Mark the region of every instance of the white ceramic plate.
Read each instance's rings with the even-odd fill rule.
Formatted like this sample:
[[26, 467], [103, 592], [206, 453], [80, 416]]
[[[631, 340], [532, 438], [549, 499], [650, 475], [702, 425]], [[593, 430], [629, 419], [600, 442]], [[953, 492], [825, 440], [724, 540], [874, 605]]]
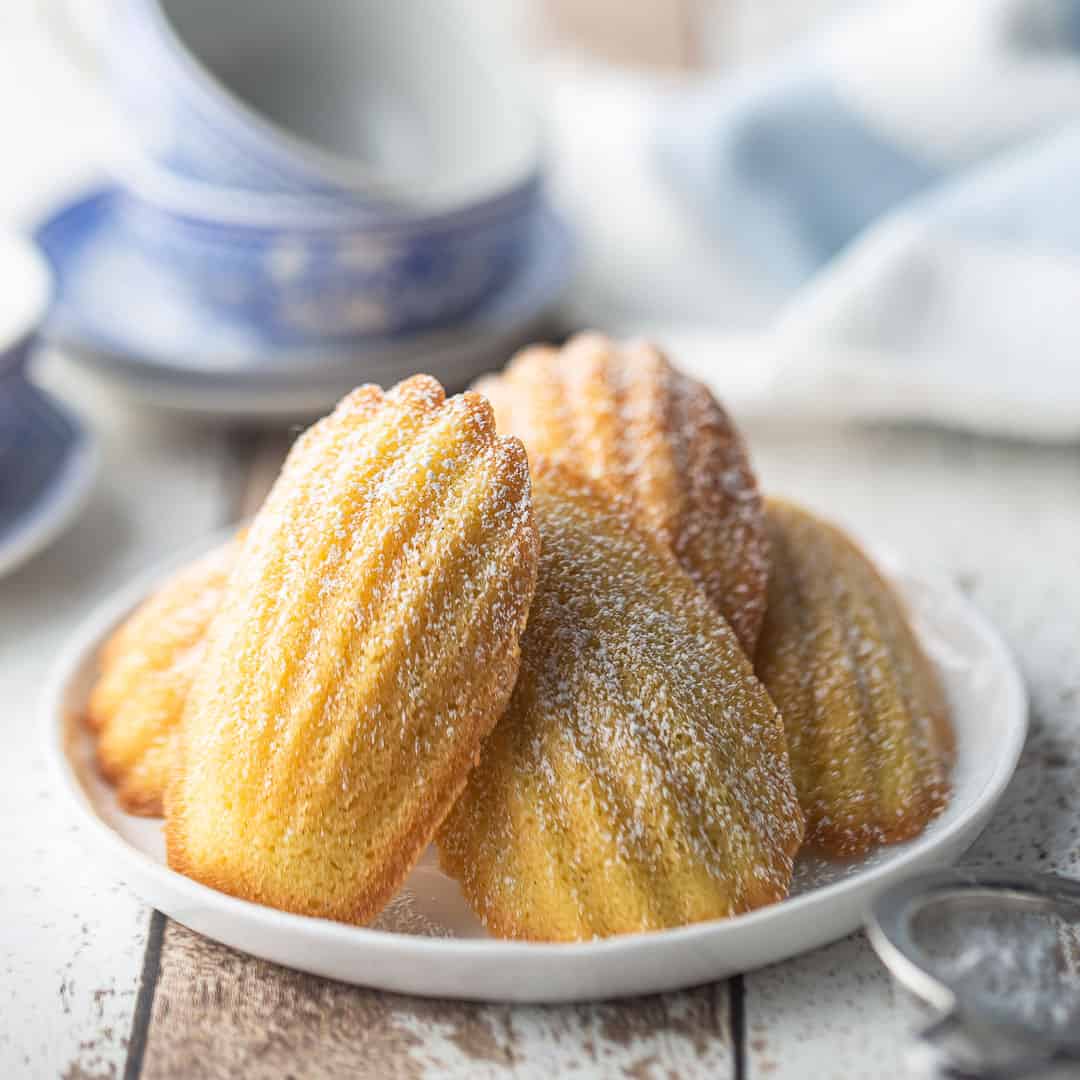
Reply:
[[909, 603], [920, 638], [940, 668], [951, 699], [958, 748], [953, 797], [947, 811], [918, 839], [845, 864], [802, 857], [790, 899], [747, 915], [666, 931], [577, 944], [512, 943], [490, 939], [467, 909], [454, 883], [441, 874], [431, 853], [425, 855], [398, 896], [372, 927], [364, 928], [293, 915], [226, 896], [171, 871], [164, 863], [161, 822], [127, 816], [94, 771], [92, 741], [79, 722], [102, 640], [159, 579], [164, 570], [132, 586], [106, 604], [79, 633], [57, 671], [46, 700], [49, 751], [60, 784], [95, 847], [117, 875], [148, 902], [190, 928], [243, 951], [291, 967], [348, 982], [411, 994], [504, 1001], [563, 1001], [635, 995], [695, 985], [788, 958], [856, 930], [877, 891], [916, 869], [953, 862], [980, 833], [1015, 769], [1026, 734], [1027, 707], [1022, 682], [1002, 641], [974, 608], [947, 581], [904, 569], [894, 559], [878, 554]]

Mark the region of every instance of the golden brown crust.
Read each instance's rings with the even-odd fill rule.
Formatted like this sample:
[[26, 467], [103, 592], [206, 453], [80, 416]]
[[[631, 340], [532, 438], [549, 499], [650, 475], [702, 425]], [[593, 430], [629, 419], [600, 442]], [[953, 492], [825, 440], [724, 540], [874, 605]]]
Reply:
[[167, 797], [167, 849], [170, 866], [230, 894], [295, 912], [358, 922], [372, 918], [400, 884], [450, 808], [511, 692], [519, 660], [519, 642], [534, 587], [539, 543], [532, 517], [528, 463], [518, 440], [497, 437], [489, 404], [474, 392], [445, 401], [441, 386], [432, 378], [418, 375], [385, 394], [372, 386], [359, 389], [299, 440], [247, 536], [189, 699]]
[[561, 349], [533, 346], [516, 356], [502, 374], [481, 379], [476, 385], [491, 400], [500, 430], [522, 437], [532, 460], [547, 459], [574, 470], [628, 499], [641, 528], [668, 546], [734, 628], [745, 649], [752, 656], [763, 617], [768, 574], [768, 553], [761, 499], [744, 442], [726, 412], [704, 385], [676, 371], [655, 346], [644, 343], [617, 346], [602, 335], [590, 333], [578, 335]]
[[150, 816], [161, 815], [174, 733], [203, 650], [206, 630], [216, 611], [235, 558], [237, 544], [231, 541], [178, 572], [150, 597], [113, 633], [101, 650], [99, 677], [91, 693], [85, 718], [88, 727], [97, 733], [96, 757], [102, 775], [116, 787], [118, 801], [127, 812]]
[[490, 931], [501, 936], [542, 940], [571, 940], [668, 927], [742, 912], [786, 896], [803, 825], [787, 759], [782, 722], [729, 627], [667, 550], [640, 534], [631, 520], [576, 475], [546, 464], [534, 473], [534, 505], [543, 543], [538, 584], [522, 646], [522, 666], [508, 711], [484, 744], [479, 765], [438, 835], [441, 862]]
[[768, 609], [756, 659], [758, 673], [778, 705], [785, 722], [793, 769], [807, 823], [807, 845], [835, 856], [859, 856], [879, 844], [897, 843], [917, 836], [948, 802], [953, 740], [945, 694], [937, 673], [914, 637], [899, 598], [861, 550], [841, 530], [793, 504], [772, 498], [766, 503], [773, 557]]

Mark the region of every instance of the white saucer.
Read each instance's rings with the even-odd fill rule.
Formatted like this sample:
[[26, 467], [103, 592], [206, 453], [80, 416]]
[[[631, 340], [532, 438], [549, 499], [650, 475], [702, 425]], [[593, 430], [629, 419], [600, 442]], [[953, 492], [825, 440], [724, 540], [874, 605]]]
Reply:
[[164, 864], [161, 822], [125, 815], [94, 770], [92, 740], [79, 721], [95, 671], [97, 651], [108, 633], [148, 592], [165, 571], [159, 571], [115, 596], [81, 629], [55, 673], [44, 704], [50, 760], [85, 835], [111, 870], [149, 903], [193, 929], [233, 947], [277, 963], [351, 983], [418, 995], [505, 1001], [568, 1001], [636, 995], [695, 985], [778, 961], [837, 939], [859, 927], [871, 900], [882, 888], [915, 870], [954, 862], [980, 834], [1017, 765], [1026, 734], [1027, 710], [1023, 684], [1000, 637], [948, 581], [906, 569], [889, 557], [879, 557], [909, 603], [920, 639], [941, 670], [952, 704], [958, 751], [952, 802], [920, 838], [845, 864], [801, 857], [790, 899], [747, 915], [672, 930], [577, 944], [533, 944], [491, 940], [465, 906], [454, 883], [442, 874], [429, 851], [398, 896], [370, 929], [288, 914], [226, 896], [175, 873]]

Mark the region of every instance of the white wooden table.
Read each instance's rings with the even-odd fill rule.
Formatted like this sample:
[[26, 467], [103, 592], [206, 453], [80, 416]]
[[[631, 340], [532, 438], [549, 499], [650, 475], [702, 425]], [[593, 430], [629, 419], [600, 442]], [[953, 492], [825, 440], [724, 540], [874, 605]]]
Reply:
[[[0, 1076], [77, 1078], [210, 1076], [474, 1077], [577, 1075], [788, 1078], [899, 1076], [906, 1031], [887, 979], [861, 936], [726, 983], [639, 1001], [570, 1007], [516, 1007], [423, 1001], [350, 988], [284, 971], [204, 941], [148, 910], [88, 855], [84, 838], [56, 797], [42, 759], [38, 698], [52, 662], [79, 619], [131, 575], [241, 514], [256, 471], [280, 454], [283, 440], [132, 415], [66, 375], [61, 390], [91, 419], [104, 444], [104, 475], [87, 511], [69, 535], [0, 586]], [[761, 479], [770, 490], [791, 492], [925, 562], [946, 568], [1001, 629], [1020, 658], [1033, 698], [1033, 729], [1021, 768], [993, 822], [968, 859], [974, 863], [1075, 873], [1080, 843], [1080, 658], [1080, 567], [1080, 453], [1070, 448], [1040, 448], [917, 429], [757, 429], [749, 432]]]

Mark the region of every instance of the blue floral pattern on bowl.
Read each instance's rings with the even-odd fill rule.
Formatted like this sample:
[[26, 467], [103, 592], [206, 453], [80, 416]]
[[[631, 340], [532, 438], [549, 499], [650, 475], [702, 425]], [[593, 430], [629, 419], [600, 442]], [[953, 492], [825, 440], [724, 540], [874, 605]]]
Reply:
[[[487, 215], [427, 226], [331, 216], [294, 224], [232, 223], [175, 212], [114, 188], [96, 197], [110, 201], [110, 224], [116, 235], [115, 247], [139, 251], [147, 258], [161, 263], [214, 322], [243, 329], [246, 336], [274, 347], [313, 348], [386, 339], [454, 322], [468, 315], [504, 284], [527, 253], [538, 202], [535, 192], [519, 204], [507, 203]], [[80, 230], [88, 208], [84, 202], [73, 218], [55, 217], [47, 241], [67, 228]]]
[[249, 320], [241, 309], [226, 308], [207, 298], [199, 278], [192, 282], [182, 268], [158, 257], [123, 225], [129, 200], [120, 189], [109, 187], [87, 192], [57, 210], [39, 225], [35, 236], [52, 269], [57, 295], [45, 329], [50, 340], [71, 348], [78, 355], [108, 356], [110, 369], [118, 367], [135, 380], [149, 374], [189, 384], [193, 378], [235, 379], [257, 391], [282, 378], [304, 381], [347, 371], [357, 380], [377, 374], [370, 366], [407, 364], [406, 373], [429, 362], [449, 345], [511, 337], [562, 298], [574, 270], [574, 245], [565, 224], [541, 200], [533, 214], [518, 270], [460, 321], [413, 335], [403, 334], [391, 339], [368, 338], [355, 347], [295, 348], [268, 338], [265, 324]]

